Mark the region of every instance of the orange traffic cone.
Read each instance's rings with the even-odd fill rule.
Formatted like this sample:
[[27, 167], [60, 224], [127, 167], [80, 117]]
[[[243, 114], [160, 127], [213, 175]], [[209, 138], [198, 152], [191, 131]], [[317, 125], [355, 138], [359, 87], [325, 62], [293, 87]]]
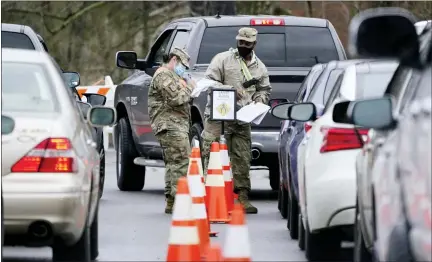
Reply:
[[204, 193], [204, 197], [206, 194], [205, 189], [205, 185], [203, 171], [201, 156], [199, 147], [193, 147], [191, 151], [190, 159], [189, 163], [189, 167], [190, 167], [193, 160], [197, 161], [199, 173], [202, 185], [202, 186]]
[[205, 261], [212, 262], [218, 262], [223, 261], [222, 252], [220, 246], [217, 244], [213, 244], [209, 249], [207, 255], [205, 259]]
[[208, 247], [210, 243], [209, 232], [209, 223], [207, 219], [207, 215], [205, 203], [204, 198], [204, 189], [202, 186], [201, 177], [200, 177], [198, 164], [196, 160], [192, 160], [192, 162], [187, 175], [189, 188], [190, 188], [190, 194], [192, 198], [193, 214], [197, 224], [200, 242], [201, 254], [204, 254]]
[[177, 191], [174, 204], [170, 233], [168, 250], [167, 261], [198, 261], [201, 259], [199, 235], [196, 222], [193, 216], [192, 201], [189, 191], [187, 178], [183, 177], [178, 180]]
[[226, 204], [223, 174], [220, 154], [218, 142], [212, 142], [211, 147], [208, 168], [207, 167], [206, 188], [207, 193], [206, 196], [207, 206], [208, 212], [208, 216], [210, 223], [226, 223], [230, 220], [228, 216], [228, 212]]
[[228, 148], [226, 144], [222, 142], [220, 145], [220, 152], [222, 161], [223, 175], [224, 177], [225, 195], [227, 205], [227, 209], [230, 214], [233, 209], [234, 202], [233, 187], [233, 182], [232, 184], [230, 161], [228, 152]]
[[[202, 162], [201, 158], [200, 149], [199, 147], [193, 147], [191, 153], [189, 167], [189, 169], [193, 160], [196, 160], [198, 165], [199, 170], [201, 179], [201, 185], [203, 189], [204, 195], [204, 200], [206, 204], [206, 197], [205, 182], [203, 173]], [[207, 204], [206, 207], [206, 215], [208, 226], [209, 231], [208, 233], [210, 237], [216, 237], [218, 233], [219, 232], [215, 232], [211, 231], [210, 221], [208, 219], [208, 215]]]
[[245, 217], [243, 207], [239, 204], [236, 203], [233, 210], [230, 223], [228, 226], [223, 255], [224, 257], [224, 261], [230, 262], [251, 261], [251, 253], [249, 239], [248, 229], [245, 222]]

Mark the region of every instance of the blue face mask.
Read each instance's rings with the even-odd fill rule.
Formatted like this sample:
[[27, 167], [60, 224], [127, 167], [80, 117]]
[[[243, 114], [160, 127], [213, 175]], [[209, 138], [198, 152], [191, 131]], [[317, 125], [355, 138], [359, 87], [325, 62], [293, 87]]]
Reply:
[[186, 68], [181, 64], [177, 64], [174, 69], [175, 73], [181, 77], [183, 76], [186, 70]]

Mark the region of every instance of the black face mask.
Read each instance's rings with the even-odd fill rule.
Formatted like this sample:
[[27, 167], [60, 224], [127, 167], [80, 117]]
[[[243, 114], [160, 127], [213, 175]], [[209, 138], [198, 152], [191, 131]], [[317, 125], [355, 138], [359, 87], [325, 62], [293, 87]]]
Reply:
[[252, 48], [240, 47], [239, 45], [237, 48], [240, 56], [244, 58], [245, 58], [252, 52]]

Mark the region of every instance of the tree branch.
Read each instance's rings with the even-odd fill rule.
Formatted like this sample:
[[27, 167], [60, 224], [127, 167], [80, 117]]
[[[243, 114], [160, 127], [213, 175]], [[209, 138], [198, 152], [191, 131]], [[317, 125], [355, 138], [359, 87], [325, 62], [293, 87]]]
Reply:
[[90, 11], [94, 9], [102, 6], [107, 3], [104, 1], [100, 1], [102, 2], [97, 2], [87, 6], [80, 10], [68, 16], [61, 25], [54, 30], [50, 30], [52, 35], [51, 38], [55, 36], [58, 33], [65, 28], [71, 23], [85, 14]]
[[[11, 9], [4, 10], [10, 13], [23, 14], [30, 15], [28, 14], [35, 15], [41, 15], [41, 12], [43, 11], [29, 10]], [[44, 14], [44, 16], [52, 19], [65, 20], [66, 18], [67, 17], [63, 17], [55, 15], [48, 14]]]

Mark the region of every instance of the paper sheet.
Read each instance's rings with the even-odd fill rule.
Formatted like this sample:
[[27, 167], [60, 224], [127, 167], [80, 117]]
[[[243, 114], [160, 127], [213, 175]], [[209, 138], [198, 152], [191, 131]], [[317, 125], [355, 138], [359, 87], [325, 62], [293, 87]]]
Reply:
[[195, 98], [199, 96], [201, 92], [207, 91], [209, 87], [215, 87], [221, 84], [217, 82], [209, 79], [204, 78], [197, 81], [196, 86], [193, 90], [191, 94], [191, 97]]
[[238, 120], [245, 122], [250, 123], [252, 122], [256, 124], [260, 124], [266, 115], [270, 108], [271, 107], [262, 103], [252, 103], [248, 105], [243, 107], [238, 111], [237, 112], [237, 120]]

